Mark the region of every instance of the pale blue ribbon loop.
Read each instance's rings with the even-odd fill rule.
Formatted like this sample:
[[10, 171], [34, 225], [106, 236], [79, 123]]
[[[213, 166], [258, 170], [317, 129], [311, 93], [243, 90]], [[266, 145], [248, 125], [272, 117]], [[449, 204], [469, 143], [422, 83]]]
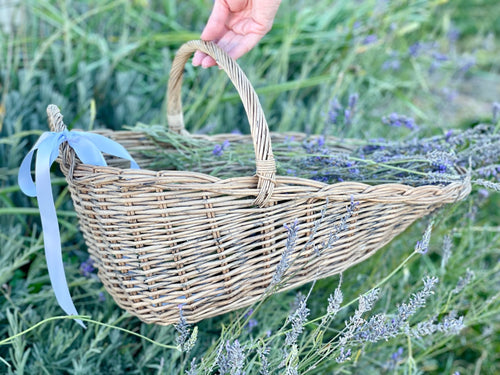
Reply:
[[[83, 163], [98, 166], [107, 166], [102, 152], [130, 161], [131, 168], [140, 168], [123, 146], [110, 139], [98, 134], [65, 130], [61, 132], [47, 132], [43, 133], [30, 151], [22, 161], [18, 175], [18, 182], [21, 189], [28, 196], [37, 197], [44, 236], [44, 246], [49, 275], [56, 298], [62, 309], [69, 315], [79, 315], [74, 305], [70, 295], [64, 271], [61, 248], [61, 243], [58, 223], [51, 186], [50, 175], [51, 166], [59, 154], [59, 146], [66, 140]], [[31, 175], [31, 163], [35, 151], [37, 151], [35, 166], [35, 184]], [[81, 320], [75, 319], [79, 324], [85, 327]]]

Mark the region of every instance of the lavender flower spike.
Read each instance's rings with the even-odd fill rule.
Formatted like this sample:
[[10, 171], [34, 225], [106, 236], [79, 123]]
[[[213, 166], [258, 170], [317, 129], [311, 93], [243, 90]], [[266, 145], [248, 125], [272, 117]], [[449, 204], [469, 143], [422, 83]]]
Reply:
[[496, 124], [500, 119], [500, 103], [498, 102], [494, 102], [492, 105], [492, 120], [493, 124]]
[[427, 253], [428, 251], [430, 240], [431, 235], [432, 231], [433, 221], [431, 221], [428, 225], [421, 241], [418, 241], [415, 247], [415, 251], [423, 255]]
[[403, 126], [411, 130], [417, 130], [418, 128], [413, 118], [398, 114], [394, 112], [387, 116], [382, 117], [382, 122], [390, 126], [397, 127], [401, 127]]

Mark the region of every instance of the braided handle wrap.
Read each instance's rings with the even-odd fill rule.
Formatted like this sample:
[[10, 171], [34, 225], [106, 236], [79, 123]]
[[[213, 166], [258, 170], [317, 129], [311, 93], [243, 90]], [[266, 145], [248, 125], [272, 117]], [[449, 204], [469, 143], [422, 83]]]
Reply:
[[254, 145], [256, 165], [256, 174], [258, 178], [258, 186], [259, 192], [254, 203], [262, 207], [267, 205], [272, 195], [275, 184], [276, 165], [273, 155], [268, 125], [256, 92], [246, 76], [237, 63], [224, 51], [214, 43], [195, 40], [186, 43], [180, 47], [172, 64], [167, 92], [167, 119], [170, 130], [179, 134], [186, 134], [183, 117], [181, 95], [181, 90], [184, 68], [188, 60], [195, 51], [199, 50], [214, 58], [217, 63], [226, 73], [237, 90], [243, 103], [249, 122]]
[[63, 117], [59, 109], [56, 105], [52, 104], [51, 104], [47, 106], [47, 111], [49, 126], [51, 131], [56, 132], [61, 132], [67, 129], [66, 126], [63, 121]]

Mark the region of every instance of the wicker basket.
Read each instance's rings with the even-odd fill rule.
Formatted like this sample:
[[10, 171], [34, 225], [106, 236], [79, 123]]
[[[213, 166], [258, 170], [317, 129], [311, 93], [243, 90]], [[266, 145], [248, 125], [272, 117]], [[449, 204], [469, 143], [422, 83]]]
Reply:
[[[126, 169], [112, 163], [107, 168], [82, 164], [68, 145], [63, 144], [59, 162], [68, 182], [73, 201], [90, 254], [98, 269], [98, 276], [118, 305], [147, 323], [171, 324], [179, 321], [179, 305], [187, 322], [195, 322], [249, 305], [259, 300], [271, 289], [275, 291], [294, 288], [313, 280], [342, 272], [347, 268], [368, 258], [416, 220], [442, 206], [465, 198], [471, 190], [467, 179], [444, 186], [429, 185], [414, 187], [398, 184], [369, 185], [356, 182], [343, 182], [330, 185], [316, 181], [294, 177], [276, 176], [269, 130], [256, 93], [237, 64], [214, 44], [192, 40], [181, 47], [173, 63], [168, 89], [168, 122], [171, 131], [191, 136], [184, 129], [180, 91], [185, 63], [195, 50], [200, 50], [213, 57], [226, 72], [238, 90], [248, 116], [255, 150], [256, 174], [251, 176], [223, 179], [190, 171]], [[157, 147], [145, 134], [127, 131], [100, 131], [127, 148], [140, 164], [145, 156], [141, 151]], [[59, 110], [52, 105], [47, 109], [51, 130], [58, 131], [66, 129]], [[286, 271], [282, 281], [274, 288], [277, 272]], [[289, 231], [297, 223], [295, 236], [292, 242]], [[227, 136], [210, 137], [217, 142]]]

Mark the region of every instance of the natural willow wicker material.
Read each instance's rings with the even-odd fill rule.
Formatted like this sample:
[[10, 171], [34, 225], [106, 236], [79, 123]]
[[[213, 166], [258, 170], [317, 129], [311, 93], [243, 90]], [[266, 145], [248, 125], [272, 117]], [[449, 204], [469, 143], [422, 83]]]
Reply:
[[[289, 246], [289, 267], [278, 290], [290, 289], [319, 278], [339, 273], [370, 256], [416, 220], [445, 204], [455, 202], [466, 197], [470, 191], [470, 182], [414, 187], [398, 184], [369, 185], [355, 182], [344, 182], [331, 185], [316, 181], [286, 176], [276, 176], [270, 136], [263, 112], [253, 88], [236, 63], [212, 43], [191, 41], [181, 47], [173, 63], [168, 89], [168, 117], [170, 130], [190, 136], [184, 129], [180, 93], [184, 65], [194, 50], [200, 50], [213, 57], [229, 76], [239, 92], [248, 115], [255, 150], [256, 174], [251, 176], [223, 179], [200, 173], [169, 170], [164, 171], [123, 169], [118, 166], [100, 167], [82, 164], [67, 145], [63, 145], [60, 159], [61, 169], [66, 176], [73, 201], [90, 254], [98, 269], [98, 275], [118, 305], [148, 323], [167, 324], [178, 322], [180, 305], [187, 322], [194, 322], [246, 306], [261, 299], [270, 286], [286, 247], [289, 225], [297, 223], [297, 236], [294, 246]], [[155, 144], [144, 134], [126, 131], [101, 133], [123, 144], [141, 165], [144, 155], [140, 150], [154, 150]], [[65, 129], [59, 109], [52, 105], [47, 109], [51, 129], [56, 132]], [[352, 200], [356, 203], [354, 212], [347, 213]]]

